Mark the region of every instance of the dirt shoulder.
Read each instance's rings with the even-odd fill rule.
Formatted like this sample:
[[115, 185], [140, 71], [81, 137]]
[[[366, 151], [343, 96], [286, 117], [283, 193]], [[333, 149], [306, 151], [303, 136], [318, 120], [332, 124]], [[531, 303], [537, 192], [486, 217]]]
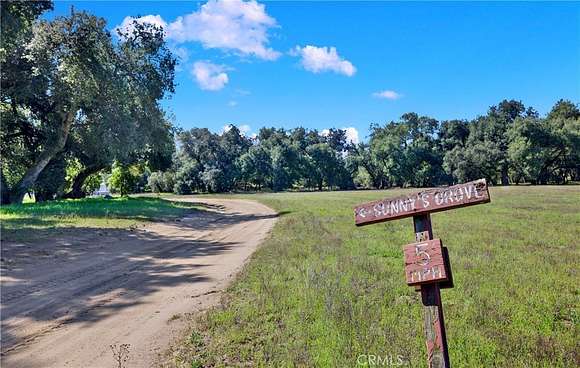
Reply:
[[145, 367], [154, 365], [158, 357], [187, 326], [182, 315], [204, 309], [216, 302], [220, 291], [224, 289], [272, 228], [276, 220], [276, 213], [268, 207], [252, 201], [180, 198], [171, 200], [194, 201], [207, 208], [178, 221], [153, 223], [142, 228], [127, 230], [108, 230], [80, 229], [57, 239], [48, 239], [30, 244], [19, 242], [2, 242], [1, 310], [2, 314], [2, 367], [116, 367], [111, 345], [129, 344], [126, 367]]

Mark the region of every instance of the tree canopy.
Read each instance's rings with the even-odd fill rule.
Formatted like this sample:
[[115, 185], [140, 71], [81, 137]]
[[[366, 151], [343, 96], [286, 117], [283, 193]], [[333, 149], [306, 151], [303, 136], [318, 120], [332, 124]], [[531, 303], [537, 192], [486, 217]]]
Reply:
[[[172, 127], [159, 104], [160, 100], [174, 91], [173, 77], [176, 60], [164, 43], [162, 30], [151, 25], [135, 24], [131, 33], [121, 34], [118, 42], [114, 42], [106, 27], [105, 20], [84, 12], [71, 11], [70, 15], [58, 17], [51, 21], [35, 19], [45, 10], [51, 8], [50, 2], [2, 2], [2, 17], [13, 21], [2, 28], [2, 50], [12, 50], [2, 56], [0, 107], [2, 115], [2, 202], [20, 202], [28, 190], [45, 191], [46, 197], [54, 197], [64, 186], [51, 184], [48, 193], [41, 175], [45, 169], [51, 170], [64, 163], [77, 162], [77, 174], [73, 180], [70, 196], [80, 196], [83, 183], [88, 176], [118, 161], [126, 163], [147, 161], [155, 170], [169, 167], [174, 147]], [[65, 176], [61, 171], [57, 177]]]

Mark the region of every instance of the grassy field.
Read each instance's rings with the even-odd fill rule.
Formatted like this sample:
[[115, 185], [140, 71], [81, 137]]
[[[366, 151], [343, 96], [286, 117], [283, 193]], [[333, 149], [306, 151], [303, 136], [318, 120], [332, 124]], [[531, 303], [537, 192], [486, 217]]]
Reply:
[[0, 211], [0, 219], [2, 240], [33, 240], [57, 234], [72, 228], [128, 228], [136, 226], [144, 222], [149, 221], [181, 216], [194, 208], [191, 204], [167, 201], [156, 198], [116, 198], [107, 200], [99, 198], [89, 198], [78, 200], [65, 200], [40, 203], [27, 203], [19, 205], [1, 206]]
[[[414, 240], [411, 218], [356, 229], [353, 223], [352, 206], [365, 201], [401, 194], [401, 190], [378, 191], [242, 195], [237, 197], [258, 200], [283, 213], [271, 236], [255, 254], [237, 282], [225, 294], [221, 305], [195, 320], [189, 338], [173, 352], [176, 365], [189, 367], [208, 366], [343, 367], [369, 366], [368, 355], [390, 358], [395, 366], [402, 357], [404, 366], [425, 367], [425, 357], [421, 305], [418, 294], [404, 282], [402, 246]], [[442, 239], [449, 249], [456, 288], [442, 290], [451, 362], [456, 367], [576, 367], [580, 365], [579, 273], [580, 245], [580, 186], [512, 187], [491, 189], [492, 203], [434, 214], [432, 218], [435, 236]]]

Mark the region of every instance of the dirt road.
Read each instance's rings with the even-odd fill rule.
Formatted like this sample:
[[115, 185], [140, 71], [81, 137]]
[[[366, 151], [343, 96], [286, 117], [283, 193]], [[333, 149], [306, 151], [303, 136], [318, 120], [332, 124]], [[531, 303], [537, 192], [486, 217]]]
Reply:
[[176, 221], [156, 223], [132, 230], [79, 230], [56, 239], [49, 239], [39, 244], [2, 243], [1, 315], [2, 321], [2, 367], [99, 367], [117, 367], [111, 345], [129, 344], [129, 358], [123, 367], [147, 367], [157, 365], [159, 357], [174, 339], [180, 336], [186, 324], [184, 314], [205, 308], [217, 301], [220, 293], [272, 228], [276, 219], [274, 211], [258, 203], [238, 200], [213, 200], [196, 198], [194, 202], [201, 202], [208, 209]]

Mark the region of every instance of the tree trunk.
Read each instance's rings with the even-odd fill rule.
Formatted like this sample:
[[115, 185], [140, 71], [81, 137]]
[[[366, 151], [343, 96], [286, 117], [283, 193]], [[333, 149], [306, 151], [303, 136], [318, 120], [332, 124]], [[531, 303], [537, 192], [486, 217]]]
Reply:
[[24, 197], [27, 192], [35, 183], [39, 175], [44, 169], [55, 155], [63, 149], [67, 140], [70, 129], [75, 116], [76, 110], [65, 113], [61, 113], [62, 121], [62, 125], [55, 142], [47, 142], [46, 147], [31, 167], [27, 170], [25, 174], [20, 180], [12, 189], [10, 195], [10, 201], [13, 203], [22, 203]]
[[76, 199], [83, 198], [87, 195], [83, 192], [82, 187], [86, 179], [91, 175], [105, 168], [105, 165], [100, 164], [98, 165], [92, 165], [87, 167], [83, 170], [74, 178], [71, 191], [65, 194], [64, 198]]
[[10, 202], [10, 190], [4, 177], [0, 169], [0, 202], [2, 205], [11, 203]]
[[508, 168], [507, 163], [506, 165], [502, 165], [501, 172], [501, 181], [502, 185], [506, 186], [509, 185], [509, 181]]
[[35, 190], [34, 197], [36, 203], [45, 202], [53, 199], [51, 196], [47, 195], [44, 192], [36, 191]]

